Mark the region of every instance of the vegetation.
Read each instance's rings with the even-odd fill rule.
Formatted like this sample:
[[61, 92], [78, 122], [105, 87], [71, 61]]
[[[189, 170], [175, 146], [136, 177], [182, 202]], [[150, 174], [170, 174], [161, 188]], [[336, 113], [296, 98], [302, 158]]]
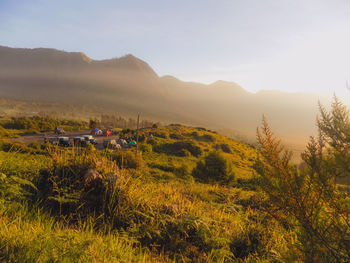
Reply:
[[[61, 148], [38, 143], [25, 145], [3, 141], [0, 148], [0, 261], [11, 262], [349, 262], [349, 210], [350, 204], [349, 187], [345, 185], [349, 171], [349, 161], [350, 123], [347, 109], [336, 100], [330, 113], [321, 108], [321, 116], [318, 122], [320, 138], [312, 139], [303, 156], [304, 163], [298, 166], [290, 164], [291, 154], [283, 148], [270, 130], [265, 120], [258, 134], [259, 150], [202, 128], [194, 128], [177, 125], [162, 127], [156, 126], [140, 129], [139, 154], [133, 148], [120, 152], [110, 150], [100, 151], [90, 148]], [[4, 132], [11, 132], [11, 127], [4, 125]], [[125, 129], [124, 134], [130, 134], [135, 131]]]
[[21, 135], [32, 134], [36, 134], [36, 133], [53, 131], [57, 127], [61, 127], [68, 131], [71, 130], [82, 130], [88, 128], [88, 123], [84, 121], [79, 121], [59, 119], [45, 116], [46, 117], [36, 116], [31, 117], [20, 117], [4, 118], [0, 118], [0, 134], [4, 137], [13, 137]]
[[192, 172], [193, 176], [203, 182], [209, 183], [210, 182], [224, 182], [226, 183], [234, 180], [234, 175], [232, 169], [230, 165], [224, 156], [219, 152], [213, 151], [206, 156], [203, 161], [199, 161], [196, 167]]
[[262, 177], [260, 183], [262, 190], [268, 195], [270, 206], [266, 208], [269, 214], [275, 218], [287, 229], [294, 229], [297, 236], [295, 247], [295, 259], [307, 262], [350, 262], [350, 197], [349, 188], [339, 187], [337, 180], [346, 179], [348, 185], [350, 181], [349, 172], [349, 163], [350, 123], [348, 110], [336, 98], [329, 113], [320, 105], [320, 116], [318, 120], [319, 138], [311, 138], [306, 150], [302, 156], [304, 163], [301, 168], [290, 165], [291, 153], [284, 150], [269, 128], [265, 119], [263, 120], [262, 131], [257, 133], [262, 159], [257, 162], [256, 169]]

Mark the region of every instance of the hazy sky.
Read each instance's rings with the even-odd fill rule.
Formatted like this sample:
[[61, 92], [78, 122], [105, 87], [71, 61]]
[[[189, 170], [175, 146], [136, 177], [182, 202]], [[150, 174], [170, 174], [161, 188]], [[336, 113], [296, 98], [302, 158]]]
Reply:
[[248, 90], [255, 91], [262, 89], [277, 89], [287, 91], [296, 91], [337, 92], [340, 96], [349, 93], [345, 88], [346, 79], [350, 82], [350, 0], [142, 0], [109, 0], [0, 0], [0, 44], [12, 47], [51, 47], [68, 51], [82, 51], [94, 59], [117, 57], [130, 53], [148, 62], [159, 75], [171, 74], [181, 79], [209, 83], [221, 79], [236, 82]]

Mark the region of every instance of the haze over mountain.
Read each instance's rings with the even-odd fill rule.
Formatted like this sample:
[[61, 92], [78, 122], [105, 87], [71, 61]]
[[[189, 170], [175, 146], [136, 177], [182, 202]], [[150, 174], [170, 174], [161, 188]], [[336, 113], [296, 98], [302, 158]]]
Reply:
[[301, 137], [305, 138], [314, 131], [314, 127], [318, 98], [315, 94], [305, 93], [286, 93], [278, 91], [261, 91], [257, 93], [249, 93], [237, 84], [232, 82], [218, 81], [209, 85], [191, 82], [185, 82], [170, 76], [159, 77], [155, 71], [145, 62], [131, 55], [105, 60], [93, 60], [83, 53], [75, 52], [66, 52], [47, 48], [28, 49], [12, 48], [0, 46], [0, 96], [7, 98], [70, 103], [75, 104], [95, 105], [103, 108], [108, 112], [134, 114], [138, 112], [147, 117], [166, 122], [178, 122], [195, 125], [200, 125], [220, 129], [235, 129], [249, 134], [254, 134], [255, 128], [259, 125], [262, 114], [266, 115], [272, 127], [280, 133], [292, 137]]

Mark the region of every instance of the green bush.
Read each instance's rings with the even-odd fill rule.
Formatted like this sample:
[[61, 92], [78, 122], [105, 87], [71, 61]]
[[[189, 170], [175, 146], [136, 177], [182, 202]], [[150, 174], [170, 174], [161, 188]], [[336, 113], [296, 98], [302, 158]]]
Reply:
[[205, 133], [202, 135], [201, 135], [196, 131], [193, 132], [186, 135], [188, 135], [192, 137], [196, 140], [198, 141], [211, 142], [215, 142], [216, 140], [214, 136], [210, 134], [206, 133]]
[[257, 226], [259, 225], [249, 225], [247, 229], [244, 231], [244, 235], [241, 236], [234, 239], [230, 244], [230, 249], [233, 254], [234, 254], [235, 258], [244, 259], [250, 255], [251, 254], [257, 253], [263, 249], [261, 244], [264, 236], [264, 231]]
[[189, 166], [184, 163], [182, 165], [174, 170], [174, 174], [180, 178], [183, 179], [190, 181], [193, 181], [193, 176], [192, 178], [191, 172]]
[[192, 173], [193, 177], [197, 178], [198, 180], [206, 183], [217, 182], [232, 182], [234, 179], [234, 173], [232, 170], [231, 166], [227, 160], [220, 151], [213, 151], [208, 154], [204, 159], [205, 160], [200, 160], [197, 164], [197, 166], [193, 169]]
[[127, 168], [136, 169], [142, 167], [144, 164], [143, 160], [141, 156], [135, 156], [135, 153], [130, 151], [123, 151], [119, 152], [111, 153], [110, 156], [114, 162], [115, 160], [117, 164], [120, 168]]
[[142, 143], [144, 144], [139, 144], [139, 148], [141, 152], [145, 153], [149, 153], [152, 152], [152, 146], [149, 144], [148, 144]]
[[177, 141], [179, 142], [159, 144], [153, 146], [153, 149], [155, 152], [168, 154], [169, 155], [173, 155], [177, 156], [184, 157], [188, 156], [189, 154], [194, 156], [197, 157], [202, 154], [202, 152], [201, 148], [191, 141]]
[[167, 139], [168, 138], [168, 134], [166, 132], [160, 131], [155, 131], [157, 132], [153, 132], [153, 134], [155, 137], [164, 138], [162, 139]]
[[36, 142], [30, 142], [32, 143], [28, 144], [28, 147], [33, 148], [33, 149], [38, 150], [42, 149], [42, 144], [38, 142], [34, 141]]
[[169, 138], [177, 140], [183, 139], [183, 136], [179, 134], [173, 133], [172, 132], [169, 136]]
[[215, 137], [209, 134], [205, 134], [201, 136], [200, 139], [200, 140], [208, 142], [215, 142], [216, 138], [215, 140]]
[[217, 145], [217, 149], [219, 149], [226, 153], [232, 153], [230, 146], [227, 144], [223, 144], [225, 143]]

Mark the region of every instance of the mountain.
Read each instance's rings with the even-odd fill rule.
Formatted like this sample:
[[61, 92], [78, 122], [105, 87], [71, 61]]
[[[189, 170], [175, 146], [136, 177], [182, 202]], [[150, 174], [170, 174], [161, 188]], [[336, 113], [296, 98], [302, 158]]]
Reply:
[[138, 112], [147, 117], [166, 122], [180, 122], [186, 124], [201, 125], [218, 129], [228, 129], [244, 131], [245, 133], [254, 134], [255, 128], [259, 125], [262, 114], [266, 115], [273, 128], [282, 134], [286, 134], [292, 137], [305, 137], [314, 131], [314, 126], [317, 109], [317, 96], [313, 94], [295, 93], [287, 93], [276, 91], [261, 91], [257, 93], [248, 92], [234, 82], [218, 81], [209, 85], [192, 82], [185, 82], [170, 76], [159, 77], [155, 71], [145, 62], [131, 55], [105, 60], [93, 60], [83, 53], [79, 52], [68, 52], [45, 48], [25, 49], [4, 47], [0, 46], [0, 96], [4, 98], [21, 99], [80, 105], [92, 105], [104, 108], [105, 112], [114, 112], [131, 115]]

